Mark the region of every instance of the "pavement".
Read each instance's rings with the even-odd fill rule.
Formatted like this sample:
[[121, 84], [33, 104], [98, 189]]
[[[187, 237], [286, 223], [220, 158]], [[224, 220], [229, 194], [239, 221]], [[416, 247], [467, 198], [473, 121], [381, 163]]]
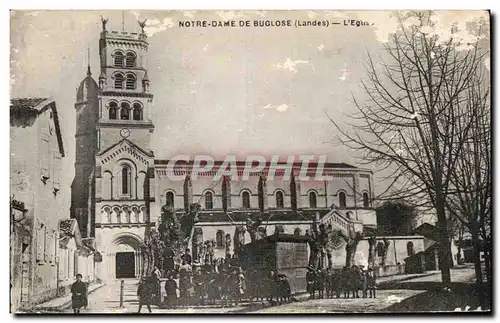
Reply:
[[[51, 300], [34, 306], [34, 311], [60, 311], [71, 306], [71, 293]], [[88, 292], [89, 298], [92, 293], [106, 285], [101, 283], [97, 283], [95, 284], [91, 284], [88, 288]]]

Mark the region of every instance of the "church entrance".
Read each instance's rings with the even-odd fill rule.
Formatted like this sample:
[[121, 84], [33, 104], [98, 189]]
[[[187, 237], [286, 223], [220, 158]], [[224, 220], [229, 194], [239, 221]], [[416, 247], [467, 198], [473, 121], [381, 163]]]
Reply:
[[135, 278], [135, 252], [116, 252], [116, 279], [123, 278]]

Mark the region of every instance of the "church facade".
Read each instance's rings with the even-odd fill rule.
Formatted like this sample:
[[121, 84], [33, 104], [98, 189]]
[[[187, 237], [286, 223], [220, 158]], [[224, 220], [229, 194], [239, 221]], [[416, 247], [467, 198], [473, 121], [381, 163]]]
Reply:
[[[191, 178], [193, 162], [177, 163], [174, 169], [168, 168], [169, 160], [155, 156], [150, 144], [155, 127], [151, 119], [153, 108], [153, 94], [149, 92], [150, 81], [147, 72], [148, 41], [143, 31], [139, 33], [107, 31], [104, 23], [99, 42], [100, 68], [97, 83], [88, 67], [87, 75], [78, 88], [75, 106], [77, 122], [76, 143], [75, 176], [72, 187], [71, 217], [77, 219], [83, 236], [95, 239], [96, 248], [103, 257], [96, 267], [97, 277], [103, 280], [141, 276], [142, 256], [146, 226], [156, 226], [163, 206], [169, 204], [181, 215], [188, 205], [195, 202], [201, 205], [199, 228], [204, 240], [213, 240], [215, 244], [215, 258], [224, 257], [227, 251], [233, 252], [232, 245], [236, 227], [244, 224], [251, 215], [263, 212], [263, 227], [271, 235], [279, 224], [286, 233], [303, 235], [309, 230], [314, 218], [344, 230], [351, 224], [359, 231], [376, 230], [376, 218], [371, 201], [374, 195], [372, 171], [341, 163], [325, 163], [323, 173], [331, 178], [327, 180], [299, 180], [300, 164], [287, 164], [293, 177], [277, 176], [272, 180], [262, 181], [261, 176], [269, 167], [268, 163], [264, 171], [252, 173], [244, 180], [214, 180], [214, 173], [222, 162], [215, 162], [215, 170], [199, 174], [196, 179]], [[346, 249], [340, 244], [334, 252], [334, 266], [344, 266]], [[368, 243], [361, 241], [359, 262], [363, 262], [368, 254]], [[405, 251], [405, 240], [394, 244], [394, 255]], [[236, 162], [237, 174], [243, 173], [243, 162]], [[414, 253], [424, 247], [416, 240]], [[245, 233], [245, 242], [250, 242], [249, 234]]]

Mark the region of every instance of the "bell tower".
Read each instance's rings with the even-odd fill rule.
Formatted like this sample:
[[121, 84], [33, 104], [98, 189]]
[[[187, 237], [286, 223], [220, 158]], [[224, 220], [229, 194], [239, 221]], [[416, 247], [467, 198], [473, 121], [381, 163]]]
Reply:
[[97, 250], [102, 253], [102, 262], [98, 265], [99, 277], [103, 279], [114, 279], [122, 277], [140, 277], [142, 268], [141, 244], [149, 226], [150, 203], [154, 201], [154, 154], [150, 148], [150, 138], [154, 129], [151, 119], [151, 112], [153, 97], [149, 90], [150, 83], [147, 71], [147, 54], [149, 45], [144, 30], [145, 23], [140, 22], [141, 32], [111, 31], [106, 30], [107, 19], [102, 19], [102, 28], [99, 41], [100, 71], [98, 79], [98, 113], [96, 125], [97, 139], [97, 152], [94, 156], [95, 178], [94, 230]]
[[144, 32], [144, 23], [138, 23], [142, 29], [140, 33], [120, 31], [110, 31], [106, 29], [107, 20], [102, 19], [102, 29], [100, 36], [99, 47], [100, 62], [99, 89], [99, 118], [97, 126], [98, 142], [98, 150], [102, 151], [125, 138], [145, 150], [149, 150], [150, 136], [154, 128], [153, 124], [150, 119], [150, 113], [153, 96], [149, 91], [150, 82], [147, 71], [147, 56], [148, 46], [147, 37]]
[[96, 82], [92, 77], [90, 65], [87, 68], [87, 75], [81, 82], [77, 90], [75, 106], [76, 118], [75, 147], [75, 175], [71, 187], [71, 200], [70, 217], [78, 220], [80, 231], [83, 237], [89, 237], [93, 235], [92, 225], [94, 209], [92, 203], [93, 199], [94, 181], [94, 168], [95, 162], [94, 157], [98, 148], [96, 125], [98, 121], [98, 111], [99, 107], [98, 98], [98, 94], [99, 90]]

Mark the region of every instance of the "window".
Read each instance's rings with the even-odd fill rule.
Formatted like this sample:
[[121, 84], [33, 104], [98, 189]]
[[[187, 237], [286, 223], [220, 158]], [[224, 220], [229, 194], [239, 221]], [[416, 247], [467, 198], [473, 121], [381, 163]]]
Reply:
[[280, 191], [279, 190], [276, 194], [276, 206], [279, 210], [280, 209], [284, 208], [284, 200], [283, 193]]
[[134, 75], [132, 74], [127, 74], [126, 79], [126, 89], [130, 90], [134, 90], [136, 87], [136, 79]]
[[366, 209], [370, 208], [369, 207], [369, 200], [368, 193], [364, 192], [366, 193], [363, 193], [363, 207]]
[[340, 192], [339, 195], [339, 207], [342, 208], [346, 208], [346, 196], [344, 192]]
[[117, 67], [123, 67], [123, 62], [124, 58], [123, 53], [118, 51], [114, 53], [114, 66]]
[[167, 192], [166, 195], [166, 204], [167, 206], [171, 206], [173, 209], [174, 205], [174, 194], [171, 192]]
[[117, 104], [114, 102], [110, 102], [109, 105], [109, 119], [117, 119]]
[[246, 191], [242, 193], [242, 207], [245, 208], [250, 208], [250, 196], [249, 192], [246, 192]]
[[378, 242], [377, 245], [376, 249], [377, 255], [378, 256], [382, 256], [384, 252], [384, 244], [382, 242]]
[[411, 241], [407, 243], [407, 252], [408, 256], [413, 256], [415, 254], [414, 250], [414, 246], [413, 241], [412, 243]]
[[125, 62], [125, 66], [128, 68], [132, 68], [136, 67], [136, 55], [132, 52], [128, 52], [126, 55]]
[[213, 196], [211, 192], [206, 192], [205, 195], [205, 209], [212, 209], [213, 207]]
[[216, 247], [219, 248], [224, 248], [225, 246], [225, 236], [224, 231], [220, 230], [218, 230], [216, 234]]
[[115, 89], [123, 89], [123, 86], [124, 78], [123, 74], [119, 73], [114, 76], [114, 85]]
[[312, 208], [317, 208], [317, 197], [315, 192], [310, 192], [309, 195], [309, 207]]
[[303, 235], [302, 234], [302, 230], [298, 227], [296, 229], [295, 227], [294, 234], [294, 235], [299, 236]]
[[124, 102], [123, 104], [122, 102], [120, 113], [120, 119], [123, 120], [129, 120], [130, 118], [130, 108], [129, 104]]
[[122, 181], [122, 195], [126, 195], [130, 194], [130, 170], [128, 166], [123, 166], [121, 173]]
[[141, 120], [143, 119], [142, 112], [142, 108], [140, 104], [135, 103], [133, 106], [133, 120]]

